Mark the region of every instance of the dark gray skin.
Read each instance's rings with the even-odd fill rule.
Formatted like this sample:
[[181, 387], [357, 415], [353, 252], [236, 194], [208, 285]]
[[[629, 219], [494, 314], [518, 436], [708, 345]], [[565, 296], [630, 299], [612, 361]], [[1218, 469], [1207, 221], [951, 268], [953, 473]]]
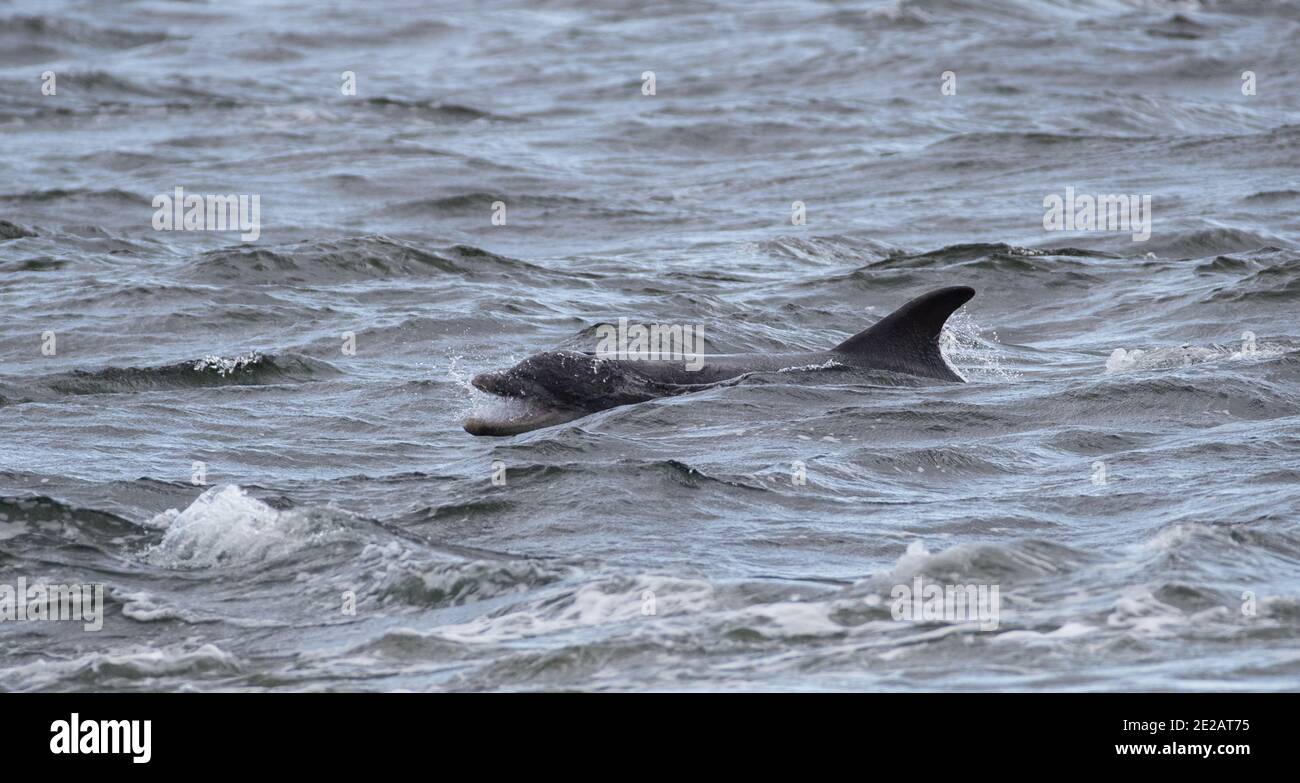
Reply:
[[498, 418], [470, 417], [463, 426], [472, 435], [508, 436], [562, 423], [605, 409], [698, 390], [751, 373], [834, 365], [886, 371], [950, 382], [965, 382], [944, 362], [937, 339], [950, 314], [974, 297], [974, 290], [963, 285], [935, 290], [910, 301], [879, 322], [828, 351], [775, 354], [723, 354], [703, 356], [703, 362], [682, 360], [654, 361], [598, 358], [595, 354], [573, 351], [549, 351], [534, 355], [507, 370], [479, 374], [470, 383], [482, 391], [518, 402], [520, 410]]

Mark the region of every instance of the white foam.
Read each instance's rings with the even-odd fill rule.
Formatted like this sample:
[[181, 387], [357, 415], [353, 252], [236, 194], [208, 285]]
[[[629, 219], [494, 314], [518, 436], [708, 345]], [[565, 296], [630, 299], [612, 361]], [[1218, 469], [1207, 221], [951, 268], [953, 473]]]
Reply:
[[179, 620], [189, 623], [200, 622], [199, 618], [190, 611], [164, 605], [155, 595], [146, 591], [121, 591], [113, 590], [112, 598], [122, 602], [122, 613], [125, 617], [140, 622], [151, 622], [173, 620]]
[[785, 367], [777, 370], [778, 373], [784, 373], [813, 371], [831, 369], [844, 366], [832, 358], [818, 364], [811, 364], [796, 366]]
[[732, 619], [742, 620], [745, 628], [762, 636], [772, 638], [809, 637], [844, 634], [848, 629], [830, 618], [831, 611], [838, 607], [832, 602], [812, 601], [788, 601], [747, 607], [732, 614]]
[[[714, 588], [708, 581], [653, 575], [642, 575], [630, 580], [619, 578], [583, 584], [563, 600], [557, 600], [553, 591], [541, 591], [537, 597], [513, 607], [508, 613], [479, 617], [466, 623], [440, 627], [434, 632], [435, 636], [453, 641], [482, 643], [525, 638], [589, 627], [638, 621], [654, 621], [658, 618], [689, 612], [705, 611], [713, 602]], [[647, 607], [653, 607], [653, 614], [647, 614]]]
[[73, 683], [83, 690], [88, 687], [86, 680], [91, 679], [97, 684], [106, 679], [148, 679], [171, 676], [190, 676], [202, 672], [238, 672], [242, 668], [239, 659], [213, 644], [205, 644], [193, 649], [175, 647], [163, 649], [152, 648], [106, 653], [97, 652], [70, 659], [42, 659], [0, 671], [0, 682], [15, 690], [44, 690], [63, 682]]
[[1003, 353], [999, 346], [996, 332], [989, 331], [987, 338], [983, 336], [984, 331], [965, 310], [960, 310], [948, 319], [941, 332], [939, 340], [941, 354], [949, 366], [965, 380], [1017, 380], [1021, 375], [1003, 366]]
[[196, 361], [193, 367], [195, 371], [215, 370], [219, 375], [225, 377], [246, 367], [258, 364], [266, 357], [258, 351], [254, 350], [231, 358], [227, 358], [216, 355], [208, 355]]
[[1124, 590], [1115, 603], [1113, 611], [1106, 617], [1108, 627], [1124, 629], [1137, 634], [1149, 636], [1163, 636], [1172, 634], [1168, 626], [1180, 626], [1188, 624], [1189, 618], [1179, 609], [1159, 600], [1146, 587], [1132, 587]]
[[1135, 370], [1166, 369], [1190, 366], [1220, 360], [1243, 361], [1278, 358], [1288, 352], [1284, 346], [1272, 344], [1259, 344], [1253, 349], [1247, 350], [1216, 346], [1208, 347], [1187, 345], [1140, 349], [1115, 348], [1107, 359], [1105, 365], [1105, 374], [1112, 374]]
[[295, 510], [281, 512], [250, 496], [238, 485], [220, 485], [207, 490], [182, 512], [171, 508], [146, 522], [148, 526], [166, 529], [163, 540], [147, 552], [146, 557], [152, 563], [166, 567], [206, 567], [258, 561], [287, 554], [305, 545], [318, 542], [341, 529], [318, 516]]

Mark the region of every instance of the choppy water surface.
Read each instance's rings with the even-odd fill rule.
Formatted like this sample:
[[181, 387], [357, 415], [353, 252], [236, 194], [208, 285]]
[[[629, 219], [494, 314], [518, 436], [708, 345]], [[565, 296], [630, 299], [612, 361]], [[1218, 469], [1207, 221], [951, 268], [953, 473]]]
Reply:
[[[109, 616], [98, 634], [71, 623], [0, 623], [0, 687], [7, 689], [1294, 689], [1300, 681], [1300, 97], [1300, 5], [1294, 2], [662, 2], [638, 11], [614, 0], [591, 3], [0, 3], [0, 582], [104, 583]], [[459, 422], [488, 402], [466, 380], [546, 348], [588, 346], [594, 325], [619, 319], [702, 325], [714, 351], [824, 350], [926, 289], [961, 283], [979, 292], [952, 322], [947, 355], [971, 383], [939, 386], [816, 371], [759, 375], [709, 391], [621, 408], [510, 439], [471, 438]], [[260, 194], [262, 236], [152, 230], [153, 198], [180, 185], [192, 193]], [[1043, 198], [1069, 187], [1086, 194], [1151, 194], [1152, 237], [1043, 230]], [[893, 620], [889, 592], [914, 578], [1000, 586], [1000, 625]], [[356, 96], [340, 94], [341, 72], [356, 73]], [[791, 225], [792, 202], [805, 202], [807, 225]], [[956, 74], [956, 95], [940, 94], [942, 72]], [[57, 94], [42, 95], [42, 72], [56, 73]], [[492, 225], [492, 202], [505, 202], [506, 226]], [[1256, 74], [1256, 95], [1242, 95], [1244, 70]]]

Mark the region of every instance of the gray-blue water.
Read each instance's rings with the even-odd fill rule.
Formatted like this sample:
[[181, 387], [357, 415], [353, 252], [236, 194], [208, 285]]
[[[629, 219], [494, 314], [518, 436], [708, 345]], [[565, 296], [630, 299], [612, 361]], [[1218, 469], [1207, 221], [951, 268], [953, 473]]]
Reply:
[[[103, 583], [107, 617], [97, 633], [71, 622], [0, 621], [0, 688], [11, 690], [253, 689], [885, 689], [1283, 690], [1300, 685], [1300, 3], [1108, 0], [876, 2], [334, 2], [0, 2], [0, 583]], [[967, 385], [868, 382], [828, 370], [763, 374], [708, 391], [633, 405], [511, 438], [472, 438], [460, 422], [491, 403], [466, 380], [548, 348], [589, 346], [595, 325], [629, 320], [702, 326], [714, 352], [827, 349], [918, 293], [947, 284], [977, 289], [942, 341]], [[919, 575], [935, 583], [999, 587], [997, 628], [958, 619], [894, 620], [891, 590]], [[1045, 197], [1078, 193], [1151, 195], [1151, 233], [1044, 230]], [[154, 230], [155, 195], [257, 194], [261, 233]]]

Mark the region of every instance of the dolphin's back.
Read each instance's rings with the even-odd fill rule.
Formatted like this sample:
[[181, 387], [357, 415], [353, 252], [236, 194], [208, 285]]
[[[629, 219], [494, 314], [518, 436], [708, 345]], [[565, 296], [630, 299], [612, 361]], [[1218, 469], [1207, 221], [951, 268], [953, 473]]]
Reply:
[[852, 364], [936, 379], [960, 382], [964, 380], [951, 369], [943, 358], [939, 344], [939, 336], [948, 317], [974, 296], [974, 289], [966, 286], [955, 286], [935, 290], [911, 300], [877, 323], [836, 346], [831, 352], [846, 355]]

